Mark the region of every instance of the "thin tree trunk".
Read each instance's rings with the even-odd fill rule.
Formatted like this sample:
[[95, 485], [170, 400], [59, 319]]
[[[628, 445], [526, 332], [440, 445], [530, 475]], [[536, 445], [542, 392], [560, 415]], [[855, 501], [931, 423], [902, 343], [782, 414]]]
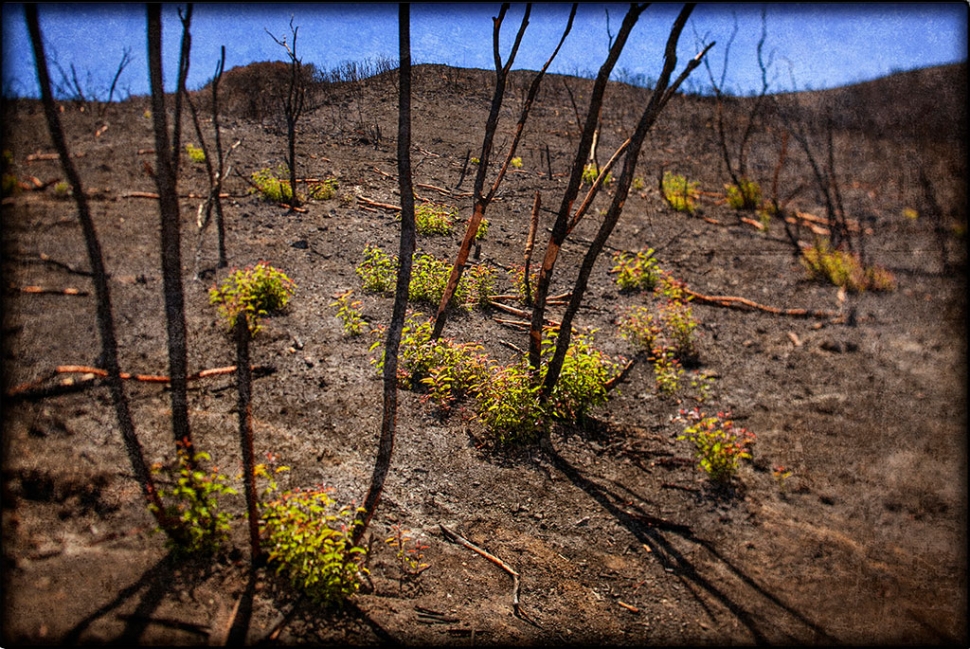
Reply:
[[247, 508], [251, 550], [251, 561], [255, 564], [259, 562], [261, 555], [258, 521], [257, 496], [255, 481], [255, 459], [252, 420], [252, 374], [250, 362], [250, 335], [248, 317], [245, 313], [237, 319], [234, 329], [237, 360], [236, 367], [239, 427], [244, 476], [245, 493]]
[[614, 197], [598, 232], [584, 257], [567, 309], [562, 320], [554, 354], [548, 365], [540, 395], [541, 402], [547, 400], [558, 380], [571, 338], [571, 324], [582, 302], [591, 272], [596, 261], [619, 219], [631, 186], [643, 141], [669, 100], [692, 71], [700, 64], [703, 57], [714, 44], [710, 44], [692, 60], [674, 82], [670, 85], [670, 78], [676, 66], [676, 48], [681, 33], [695, 5], [689, 4], [682, 9], [671, 29], [667, 43], [664, 58], [664, 66], [656, 87], [631, 139]]
[[101, 360], [108, 374], [107, 379], [126, 452], [147, 504], [161, 527], [167, 530], [169, 526], [160, 499], [136, 433], [121, 375], [118, 358], [117, 340], [113, 318], [111, 296], [102, 251], [81, 179], [71, 160], [57, 110], [52, 96], [50, 79], [38, 17], [37, 4], [26, 4], [25, 15], [33, 46], [43, 106], [52, 142], [58, 153], [66, 178], [72, 187], [91, 267], [96, 299], [96, 314], [102, 349]]
[[495, 129], [504, 95], [507, 77], [528, 23], [532, 4], [526, 6], [525, 13], [507, 62], [502, 66], [498, 48], [500, 27], [507, 5], [503, 5], [503, 10], [495, 21], [493, 44], [496, 73], [496, 86], [490, 113], [486, 126], [485, 140], [475, 187], [475, 204], [472, 218], [469, 223], [436, 316], [431, 339], [440, 338], [447, 316], [447, 307], [457, 289], [471, 246], [488, 206], [493, 199], [506, 174], [511, 161], [514, 157], [526, 123], [546, 72], [558, 54], [572, 27], [578, 5], [573, 4], [563, 33], [554, 51], [532, 81], [518, 121], [513, 139], [505, 159], [489, 192], [485, 197], [481, 196]]
[[175, 442], [185, 446], [191, 459], [193, 455], [188, 415], [187, 390], [187, 345], [182, 274], [180, 228], [180, 209], [178, 201], [176, 174], [169, 146], [162, 69], [162, 39], [161, 6], [157, 4], [147, 4], [148, 54], [151, 94], [151, 104], [156, 150], [156, 181], [158, 189], [161, 226], [162, 265], [169, 362], [169, 374], [171, 381], [172, 421]]
[[396, 429], [397, 405], [397, 379], [398, 355], [406, 314], [413, 255], [416, 247], [416, 231], [414, 213], [414, 201], [410, 154], [411, 140], [411, 84], [410, 17], [409, 5], [403, 2], [399, 7], [399, 33], [400, 63], [398, 143], [398, 171], [401, 200], [401, 234], [399, 252], [400, 265], [398, 273], [394, 305], [384, 349], [383, 388], [383, 416], [377, 456], [370, 486], [363, 504], [364, 514], [353, 530], [353, 543], [358, 546], [376, 511], [390, 467]]
[[571, 209], [581, 185], [583, 169], [590, 153], [594, 134], [598, 124], [604, 95], [609, 77], [632, 30], [647, 5], [638, 4], [630, 6], [606, 60], [601, 67], [592, 90], [588, 113], [574, 160], [569, 181], [545, 253], [540, 270], [535, 293], [530, 331], [529, 362], [533, 371], [538, 372], [541, 361], [541, 339], [545, 308], [553, 270], [560, 250], [568, 233]]

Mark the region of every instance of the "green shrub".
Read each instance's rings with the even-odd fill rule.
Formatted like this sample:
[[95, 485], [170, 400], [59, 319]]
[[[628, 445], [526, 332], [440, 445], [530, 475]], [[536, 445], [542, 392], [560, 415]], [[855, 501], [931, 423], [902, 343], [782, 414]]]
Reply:
[[760, 185], [755, 181], [744, 178], [741, 178], [739, 184], [734, 184], [724, 185], [727, 192], [727, 202], [729, 206], [736, 210], [754, 210], [761, 204], [762, 196]]
[[662, 191], [667, 202], [675, 211], [693, 214], [696, 202], [699, 197], [699, 182], [689, 181], [685, 176], [674, 174], [668, 171], [664, 173], [662, 181]]
[[615, 281], [622, 291], [652, 291], [659, 280], [661, 272], [657, 261], [653, 256], [655, 251], [651, 249], [633, 254], [626, 252], [618, 252], [613, 255], [614, 266], [612, 270], [617, 276]]
[[206, 158], [204, 150], [202, 148], [198, 147], [191, 143], [186, 143], [185, 148], [190, 160], [194, 163], [201, 164], [205, 162]]
[[[436, 306], [440, 303], [450, 278], [452, 267], [450, 263], [437, 259], [431, 255], [422, 253], [417, 253], [414, 258], [409, 289], [409, 299], [414, 302], [423, 302]], [[462, 305], [466, 303], [470, 295], [470, 290], [467, 273], [464, 273], [453, 295], [451, 305]]]
[[212, 554], [218, 551], [228, 539], [231, 518], [230, 514], [219, 510], [219, 497], [238, 493], [226, 484], [227, 478], [214, 467], [207, 471], [201, 469], [202, 464], [211, 460], [209, 454], [200, 451], [193, 456], [194, 465], [189, 462], [189, 452], [180, 446], [174, 463], [153, 465], [153, 473], [164, 475], [159, 484], [169, 483], [172, 487], [163, 487], [157, 490], [163, 505], [164, 516], [175, 525], [167, 530], [166, 545], [177, 557], [193, 554]]
[[441, 235], [449, 235], [453, 232], [455, 219], [458, 213], [456, 208], [428, 203], [415, 206], [415, 225], [418, 234], [426, 236]]
[[[594, 163], [589, 163], [584, 167], [582, 175], [582, 182], [588, 185], [592, 185], [598, 177], [600, 173], [598, 166]], [[609, 185], [612, 181], [612, 173], [607, 173], [603, 181], [603, 186]]]
[[[549, 413], [557, 418], [567, 420], [581, 420], [592, 408], [605, 404], [608, 399], [607, 384], [620, 373], [620, 367], [604, 353], [593, 346], [595, 332], [573, 336], [565, 356], [559, 378], [550, 396], [549, 403]], [[558, 330], [548, 329], [542, 343], [544, 356], [551, 357], [558, 339]]]
[[511, 168], [518, 169], [522, 168], [523, 164], [521, 157], [514, 157], [510, 161]]
[[831, 249], [827, 241], [816, 241], [813, 246], [803, 249], [801, 260], [811, 279], [824, 279], [835, 285], [854, 292], [861, 292], [866, 290], [883, 291], [895, 290], [896, 282], [891, 272], [878, 266], [863, 267], [858, 256], [847, 251]]
[[728, 413], [719, 413], [715, 416], [705, 416], [698, 408], [688, 411], [682, 410], [678, 419], [687, 422], [683, 435], [678, 436], [678, 440], [688, 440], [694, 444], [696, 457], [700, 466], [716, 483], [727, 484], [732, 480], [739, 470], [741, 461], [752, 457], [750, 448], [754, 441], [754, 434], [743, 428], [736, 428]]
[[329, 178], [320, 182], [310, 183], [307, 189], [309, 197], [314, 200], [329, 200], [337, 196], [339, 188], [339, 181], [335, 178]]
[[479, 227], [474, 238], [476, 241], [480, 241], [484, 239], [487, 235], [490, 224], [487, 218], [482, 218], [479, 224]]
[[368, 293], [393, 294], [395, 290], [398, 265], [398, 260], [396, 256], [390, 256], [377, 246], [367, 245], [364, 250], [364, 261], [356, 267], [356, 273], [361, 280], [363, 290]]
[[362, 302], [359, 300], [352, 300], [352, 290], [348, 290], [336, 296], [336, 300], [329, 305], [338, 308], [337, 317], [341, 320], [344, 332], [351, 336], [357, 336], [363, 333], [363, 329], [366, 322], [361, 313]]
[[261, 530], [270, 565], [275, 566], [277, 574], [285, 576], [294, 588], [303, 593], [315, 604], [324, 606], [339, 605], [359, 588], [360, 576], [368, 571], [360, 565], [367, 549], [352, 545], [352, 531], [357, 513], [363, 510], [345, 506], [338, 506], [324, 488], [304, 489], [297, 488], [283, 493], [261, 504]]
[[292, 197], [292, 190], [289, 181], [279, 178], [288, 174], [285, 168], [280, 168], [275, 173], [267, 168], [251, 173], [251, 181], [254, 186], [250, 188], [249, 193], [259, 193], [267, 200], [278, 203], [284, 203], [289, 202]]
[[281, 311], [288, 304], [296, 289], [296, 284], [284, 273], [264, 261], [260, 261], [256, 265], [232, 272], [218, 288], [214, 287], [209, 290], [210, 303], [218, 306], [218, 312], [226, 321], [230, 330], [234, 327], [239, 316], [246, 317], [251, 335], [255, 335], [261, 328], [260, 319], [274, 312]]
[[483, 383], [476, 396], [475, 417], [493, 437], [497, 443], [504, 445], [534, 442], [544, 429], [547, 421], [544, 409], [539, 404], [540, 385], [533, 383], [529, 370], [525, 361], [505, 366], [497, 365], [492, 367], [488, 380]]

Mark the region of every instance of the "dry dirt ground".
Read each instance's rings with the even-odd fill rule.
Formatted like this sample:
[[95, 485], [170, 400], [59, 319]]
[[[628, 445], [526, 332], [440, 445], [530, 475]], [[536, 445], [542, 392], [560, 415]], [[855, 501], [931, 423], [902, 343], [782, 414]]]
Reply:
[[[607, 252], [597, 266], [578, 326], [597, 329], [596, 343], [612, 355], [634, 356], [615, 324], [623, 311], [650, 298], [617, 290], [608, 252], [654, 247], [660, 264], [699, 293], [743, 297], [765, 305], [833, 311], [831, 317], [799, 318], [698, 303], [700, 369], [716, 378], [703, 410], [728, 411], [757, 437], [752, 456], [731, 491], [711, 489], [673, 417], [696, 401], [656, 394], [651, 367], [641, 359], [586, 426], [557, 425], [549, 447], [491, 448], [481, 427], [459, 409], [443, 418], [416, 393], [401, 390], [397, 437], [387, 488], [371, 528], [370, 581], [340, 612], [310, 607], [265, 568], [250, 572], [242, 497], [225, 503], [237, 514], [231, 548], [212, 561], [173, 561], [145, 509], [124, 452], [107, 389], [96, 384], [45, 396], [13, 392], [64, 364], [95, 364], [99, 350], [88, 264], [73, 202], [58, 198], [53, 185], [4, 199], [2, 215], [3, 331], [3, 644], [329, 644], [495, 645], [598, 644], [967, 644], [965, 291], [966, 67], [904, 74], [863, 86], [798, 97], [812, 111], [834, 106], [836, 160], [846, 213], [872, 231], [864, 240], [869, 257], [895, 274], [897, 290], [840, 296], [836, 287], [807, 279], [777, 221], [766, 235], [743, 221], [722, 200], [727, 177], [716, 144], [711, 100], [678, 96], [647, 139], [638, 169], [646, 188], [632, 194]], [[227, 244], [231, 268], [268, 260], [296, 280], [296, 298], [253, 341], [253, 363], [274, 369], [253, 385], [257, 455], [272, 453], [291, 468], [283, 486], [329, 485], [343, 502], [362, 501], [373, 468], [381, 415], [381, 387], [368, 337], [345, 336], [331, 304], [336, 293], [354, 289], [372, 326], [389, 322], [391, 299], [362, 293], [355, 269], [368, 242], [396, 251], [399, 221], [367, 202], [396, 203], [396, 77], [386, 75], [321, 91], [299, 128], [300, 177], [338, 177], [339, 196], [294, 213], [249, 194], [245, 176], [281, 164], [286, 137], [273, 116], [224, 115], [224, 141], [240, 141], [226, 189]], [[124, 371], [167, 375], [157, 202], [131, 193], [156, 191], [143, 163], [155, 163], [147, 99], [137, 97], [99, 112], [66, 103], [61, 115], [93, 209], [109, 272]], [[555, 76], [548, 78], [520, 149], [524, 166], [509, 175], [487, 215], [491, 223], [480, 258], [500, 271], [521, 262], [534, 191], [542, 191], [541, 251], [563, 190], [578, 132], [568, 89], [583, 112], [591, 82]], [[470, 212], [471, 174], [458, 183], [466, 155], [478, 156], [492, 83], [488, 72], [422, 66], [415, 70], [413, 157], [418, 196]], [[206, 185], [204, 168], [184, 159], [180, 184], [190, 372], [233, 364], [234, 350], [206, 294], [230, 269], [216, 269], [214, 232], [206, 233], [198, 267], [196, 209]], [[232, 376], [217, 376], [192, 384], [189, 407], [196, 444], [231, 476], [241, 467]], [[37, 103], [17, 100], [4, 106], [4, 145], [22, 182], [63, 178], [52, 148]], [[128, 382], [137, 431], [150, 462], [171, 457], [170, 400], [164, 385]], [[497, 322], [504, 312], [477, 310], [452, 316], [445, 335], [482, 343], [491, 357], [506, 362], [528, 343], [526, 332]], [[627, 135], [648, 91], [616, 85], [604, 116], [601, 159]], [[701, 212], [693, 218], [671, 211], [654, 186], [662, 165], [702, 183]], [[805, 182], [791, 209], [824, 216], [805, 157], [792, 140], [779, 183], [782, 196]], [[782, 138], [778, 121], [768, 117], [756, 130], [749, 155], [752, 173], [769, 188]], [[426, 572], [407, 579], [386, 539], [397, 524], [425, 545]], [[565, 246], [553, 291], [567, 292], [599, 218], [593, 215]], [[443, 524], [504, 561], [521, 575], [521, 618], [513, 613], [511, 576], [441, 532]], [[495, 143], [503, 156], [531, 74], [516, 72]], [[450, 237], [420, 237], [418, 249], [448, 259], [457, 251], [460, 229]], [[936, 220], [918, 180], [917, 164], [927, 169], [943, 217]], [[82, 295], [22, 292], [28, 286], [81, 289]], [[747, 103], [727, 113], [736, 135]]]

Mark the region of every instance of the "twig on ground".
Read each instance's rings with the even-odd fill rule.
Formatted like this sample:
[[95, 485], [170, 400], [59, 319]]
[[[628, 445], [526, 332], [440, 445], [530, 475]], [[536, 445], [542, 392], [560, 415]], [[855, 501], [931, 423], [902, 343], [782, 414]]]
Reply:
[[746, 310], [758, 310], [773, 314], [794, 317], [835, 318], [838, 314], [832, 311], [797, 308], [786, 309], [760, 304], [746, 298], [734, 296], [710, 296], [702, 294], [685, 287], [684, 292], [698, 302], [716, 306]]
[[79, 289], [70, 287], [60, 289], [37, 286], [14, 287], [10, 287], [10, 291], [34, 294], [49, 294], [75, 296], [88, 296], [90, 292]]
[[480, 548], [455, 532], [447, 528], [442, 524], [438, 525], [448, 539], [461, 545], [475, 552], [498, 566], [513, 578], [513, 609], [516, 616], [532, 624], [537, 627], [541, 626], [523, 613], [519, 601], [520, 579], [520, 574], [509, 566], [499, 558]]

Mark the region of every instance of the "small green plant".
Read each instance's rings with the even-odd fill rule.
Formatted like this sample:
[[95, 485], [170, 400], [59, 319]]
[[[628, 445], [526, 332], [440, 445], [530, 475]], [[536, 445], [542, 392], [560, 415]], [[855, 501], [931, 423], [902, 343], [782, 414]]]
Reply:
[[351, 289], [337, 295], [335, 301], [329, 305], [338, 308], [337, 317], [341, 320], [344, 332], [351, 336], [357, 336], [363, 333], [363, 330], [366, 323], [361, 312], [362, 302], [359, 300], [352, 300], [353, 292]]
[[514, 157], [510, 161], [511, 168], [518, 169], [522, 168], [523, 164], [521, 157]]
[[665, 338], [668, 346], [673, 352], [677, 359], [683, 363], [691, 363], [697, 360], [697, 351], [694, 339], [694, 333], [698, 323], [693, 314], [692, 308], [689, 303], [678, 300], [667, 300], [658, 307]]
[[13, 153], [5, 148], [2, 152], [2, 158], [0, 158], [0, 169], [2, 169], [2, 196], [7, 197], [19, 193], [20, 189], [16, 174], [13, 172], [14, 162]]
[[[423, 302], [436, 306], [440, 303], [448, 283], [452, 268], [450, 263], [440, 260], [429, 254], [417, 253], [414, 258], [409, 289], [409, 299], [414, 302]], [[460, 305], [466, 302], [470, 294], [467, 278], [464, 274], [453, 295], [451, 305]]]
[[803, 249], [801, 260], [811, 279], [824, 279], [835, 285], [854, 292], [861, 292], [866, 290], [881, 291], [890, 291], [896, 288], [895, 278], [890, 271], [878, 266], [863, 267], [858, 256], [850, 252], [831, 248], [827, 241], [820, 240], [810, 247]]
[[196, 554], [212, 554], [218, 551], [228, 539], [231, 515], [219, 510], [219, 498], [238, 493], [227, 485], [227, 477], [213, 467], [208, 471], [202, 470], [202, 464], [212, 459], [207, 452], [197, 452], [192, 456], [193, 462], [189, 462], [189, 452], [180, 444], [174, 463], [165, 464], [157, 463], [152, 467], [153, 473], [162, 474], [172, 486], [159, 488], [159, 496], [162, 500], [164, 517], [174, 525], [167, 530], [166, 544], [175, 555], [182, 556]]
[[487, 235], [490, 224], [487, 218], [482, 218], [475, 236], [475, 241], [480, 241], [484, 239]]
[[716, 416], [707, 416], [697, 408], [690, 410], [681, 410], [679, 420], [687, 423], [683, 434], [677, 437], [681, 440], [688, 440], [694, 444], [695, 452], [700, 468], [708, 474], [712, 480], [720, 484], [727, 484], [734, 478], [740, 467], [741, 461], [752, 457], [750, 449], [755, 439], [754, 434], [743, 428], [735, 426], [728, 413], [719, 412]]
[[[598, 167], [595, 163], [589, 163], [584, 167], [582, 175], [582, 182], [588, 185], [592, 185], [596, 180], [599, 177], [600, 171]], [[604, 186], [609, 185], [612, 181], [612, 174], [608, 172], [605, 176], [602, 183]]]
[[[564, 360], [559, 378], [550, 396], [549, 403], [549, 413], [559, 419], [581, 421], [590, 409], [605, 404], [608, 399], [607, 384], [620, 373], [620, 366], [594, 345], [594, 331], [584, 334], [579, 334], [572, 337]], [[542, 345], [544, 355], [550, 358], [555, 348], [558, 336], [558, 330], [550, 328], [545, 333]]]
[[692, 300], [692, 296], [687, 292], [687, 288], [685, 283], [677, 279], [670, 272], [662, 271], [657, 285], [654, 290], [655, 295], [670, 300], [685, 302]]
[[316, 200], [329, 200], [337, 196], [339, 188], [339, 181], [335, 178], [328, 178], [322, 181], [308, 184], [307, 190], [309, 198]]
[[663, 329], [658, 320], [647, 306], [637, 306], [626, 311], [619, 321], [619, 328], [621, 336], [633, 344], [636, 349], [651, 356], [659, 346], [662, 339]]
[[655, 251], [651, 249], [631, 253], [623, 251], [615, 253], [613, 257], [614, 266], [611, 272], [616, 274], [616, 282], [621, 291], [652, 291], [659, 280], [661, 272], [657, 261], [653, 256]]
[[760, 186], [756, 181], [743, 178], [737, 184], [731, 184], [725, 185], [727, 202], [730, 207], [736, 210], [754, 210], [761, 204], [762, 198], [762, 194]]
[[203, 149], [191, 143], [186, 143], [185, 148], [190, 160], [194, 163], [201, 164], [205, 162], [206, 157]]
[[695, 181], [689, 181], [685, 176], [672, 173], [668, 171], [664, 173], [662, 181], [662, 189], [665, 200], [675, 211], [693, 214], [699, 197], [699, 183]]
[[453, 232], [455, 219], [457, 215], [456, 208], [429, 203], [424, 203], [415, 207], [415, 224], [418, 234], [426, 236], [441, 235], [449, 235]]
[[793, 471], [784, 466], [777, 465], [772, 468], [772, 476], [778, 484], [780, 492], [784, 494], [787, 490], [787, 483], [789, 478], [793, 475]]
[[231, 331], [240, 315], [246, 317], [251, 335], [255, 335], [261, 328], [260, 319], [287, 306], [295, 291], [297, 285], [284, 273], [264, 261], [260, 261], [256, 265], [232, 272], [219, 287], [212, 287], [209, 292], [211, 304], [218, 306], [218, 312], [226, 321]]
[[539, 272], [530, 272], [528, 285], [526, 284], [525, 271], [525, 265], [513, 265], [508, 271], [509, 277], [515, 290], [520, 302], [524, 304], [528, 304], [527, 296], [533, 296], [538, 282]]
[[521, 362], [508, 365], [494, 365], [487, 380], [482, 384], [477, 392], [475, 416], [499, 444], [506, 445], [534, 442], [546, 425], [547, 417], [539, 401], [540, 386], [534, 383], [526, 363]]
[[409, 577], [414, 577], [419, 575], [431, 566], [421, 560], [425, 557], [422, 552], [430, 547], [413, 538], [410, 531], [404, 529], [395, 523], [392, 527], [392, 535], [385, 539], [385, 543], [396, 551], [396, 558], [404, 574]]
[[261, 503], [261, 530], [270, 565], [275, 566], [277, 574], [285, 576], [294, 588], [303, 593], [315, 604], [325, 606], [339, 605], [358, 590], [361, 576], [368, 571], [361, 564], [367, 549], [353, 545], [351, 536], [357, 513], [363, 510], [349, 506], [338, 506], [325, 488], [316, 487], [307, 489], [296, 488], [277, 495], [272, 490], [266, 502]]
[[680, 362], [671, 350], [662, 347], [655, 349], [651, 359], [653, 365], [657, 392], [662, 395], [671, 396], [680, 390], [684, 371]]
[[645, 183], [642, 177], [639, 176], [634, 178], [631, 185], [631, 189], [636, 192], [640, 192], [644, 191], [645, 187]]
[[67, 200], [72, 196], [73, 190], [70, 184], [65, 181], [59, 181], [54, 186], [54, 198], [61, 200]]
[[390, 256], [377, 246], [367, 245], [364, 250], [364, 261], [356, 267], [356, 273], [361, 280], [363, 290], [368, 293], [393, 294], [395, 288], [398, 265], [398, 260], [396, 256]]
[[479, 165], [481, 161], [480, 162], [480, 158], [476, 157], [472, 157], [471, 159], [470, 157], [470, 163], [474, 165]]
[[919, 212], [915, 209], [910, 207], [906, 207], [901, 211], [902, 216], [908, 220], [914, 221], [919, 218]]
[[280, 167], [275, 173], [267, 168], [262, 169], [251, 174], [251, 181], [254, 186], [250, 188], [249, 193], [259, 193], [267, 200], [278, 203], [288, 202], [292, 197], [292, 189], [289, 182], [280, 178], [285, 177], [288, 173], [285, 168]]
[[469, 288], [470, 301], [475, 305], [482, 308], [488, 307], [496, 294], [495, 285], [495, 272], [493, 268], [482, 264], [478, 264], [469, 268], [463, 275], [464, 280], [467, 276], [467, 281]]

